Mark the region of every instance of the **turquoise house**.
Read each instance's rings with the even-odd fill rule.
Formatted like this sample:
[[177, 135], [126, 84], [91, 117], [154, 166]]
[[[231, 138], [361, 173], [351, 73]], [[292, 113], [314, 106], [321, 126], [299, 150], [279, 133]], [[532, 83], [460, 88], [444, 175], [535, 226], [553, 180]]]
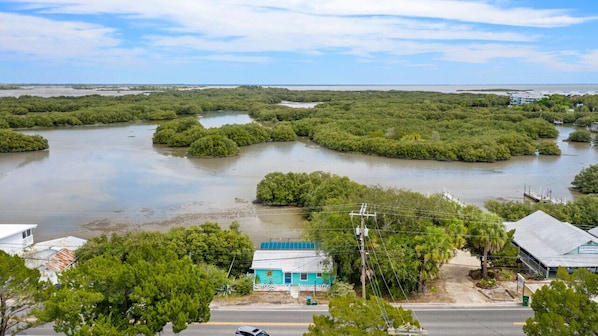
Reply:
[[328, 291], [331, 281], [332, 260], [322, 251], [318, 250], [316, 242], [262, 242], [259, 249], [255, 251], [251, 267], [254, 274], [254, 290], [259, 291]]

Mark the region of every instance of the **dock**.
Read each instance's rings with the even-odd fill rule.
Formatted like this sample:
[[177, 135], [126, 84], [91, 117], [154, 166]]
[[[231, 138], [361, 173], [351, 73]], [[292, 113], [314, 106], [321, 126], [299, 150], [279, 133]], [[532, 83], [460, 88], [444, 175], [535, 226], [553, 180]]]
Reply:
[[460, 201], [454, 196], [450, 193], [445, 191], [442, 194], [443, 198], [444, 198], [447, 200], [455, 203], [462, 207], [463, 207], [466, 205]]
[[567, 203], [563, 200], [555, 198], [552, 197], [552, 193], [550, 190], [545, 194], [540, 193], [532, 192], [528, 186], [527, 192], [524, 188], [524, 198], [530, 199], [531, 200], [535, 202], [539, 202], [557, 204], [565, 204]]

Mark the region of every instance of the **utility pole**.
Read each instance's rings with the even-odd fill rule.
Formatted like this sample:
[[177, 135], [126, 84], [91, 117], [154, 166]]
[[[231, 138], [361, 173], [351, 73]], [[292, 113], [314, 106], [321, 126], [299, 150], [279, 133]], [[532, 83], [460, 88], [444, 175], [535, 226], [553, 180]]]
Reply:
[[361, 208], [358, 214], [351, 212], [350, 215], [352, 217], [356, 215], [360, 215], [360, 226], [356, 228], [356, 233], [359, 237], [360, 243], [361, 265], [361, 276], [362, 294], [362, 298], [366, 299], [366, 279], [367, 267], [366, 258], [365, 243], [365, 239], [368, 235], [368, 230], [365, 224], [365, 219], [369, 217], [376, 217], [376, 214], [370, 214], [366, 213], [367, 204], [362, 202]]
[[[366, 259], [367, 255], [365, 249], [365, 239], [368, 235], [368, 230], [365, 224], [365, 220], [369, 217], [376, 217], [376, 214], [370, 214], [366, 213], [367, 205], [366, 203], [362, 203], [361, 208], [358, 214], [351, 212], [350, 214], [351, 218], [356, 215], [360, 215], [360, 225], [355, 229], [355, 233], [359, 236], [360, 243], [361, 265], [361, 276], [362, 294], [362, 298], [366, 300], [366, 286], [367, 266]], [[387, 329], [388, 335], [404, 335], [409, 336], [428, 335], [427, 331], [422, 329], [418, 329], [414, 326], [408, 324], [397, 328], [390, 326]]]

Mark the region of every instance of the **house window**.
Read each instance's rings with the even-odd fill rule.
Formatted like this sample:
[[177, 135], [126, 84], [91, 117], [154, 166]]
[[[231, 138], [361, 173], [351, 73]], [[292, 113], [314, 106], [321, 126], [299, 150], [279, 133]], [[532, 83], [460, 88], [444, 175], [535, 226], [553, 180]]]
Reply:
[[316, 277], [319, 278], [323, 277], [322, 276], [322, 273], [318, 272], [317, 274], [316, 272]]
[[22, 238], [24, 239], [30, 236], [31, 236], [31, 229], [27, 229], [27, 230], [22, 232]]
[[300, 276], [300, 280], [303, 281], [307, 281], [308, 279], [308, 274], [306, 273], [301, 273]]

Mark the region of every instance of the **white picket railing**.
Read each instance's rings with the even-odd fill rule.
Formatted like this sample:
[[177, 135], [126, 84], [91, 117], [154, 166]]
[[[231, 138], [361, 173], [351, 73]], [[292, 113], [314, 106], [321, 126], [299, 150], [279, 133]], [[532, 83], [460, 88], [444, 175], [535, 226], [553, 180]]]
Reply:
[[[266, 291], [287, 292], [291, 292], [291, 284], [254, 284], [253, 287], [254, 291], [262, 291], [260, 292]], [[292, 287], [299, 287], [299, 291], [309, 291], [313, 292], [314, 290], [317, 292], [324, 292], [329, 290], [330, 285], [326, 284], [322, 284], [318, 285], [296, 285]]]

